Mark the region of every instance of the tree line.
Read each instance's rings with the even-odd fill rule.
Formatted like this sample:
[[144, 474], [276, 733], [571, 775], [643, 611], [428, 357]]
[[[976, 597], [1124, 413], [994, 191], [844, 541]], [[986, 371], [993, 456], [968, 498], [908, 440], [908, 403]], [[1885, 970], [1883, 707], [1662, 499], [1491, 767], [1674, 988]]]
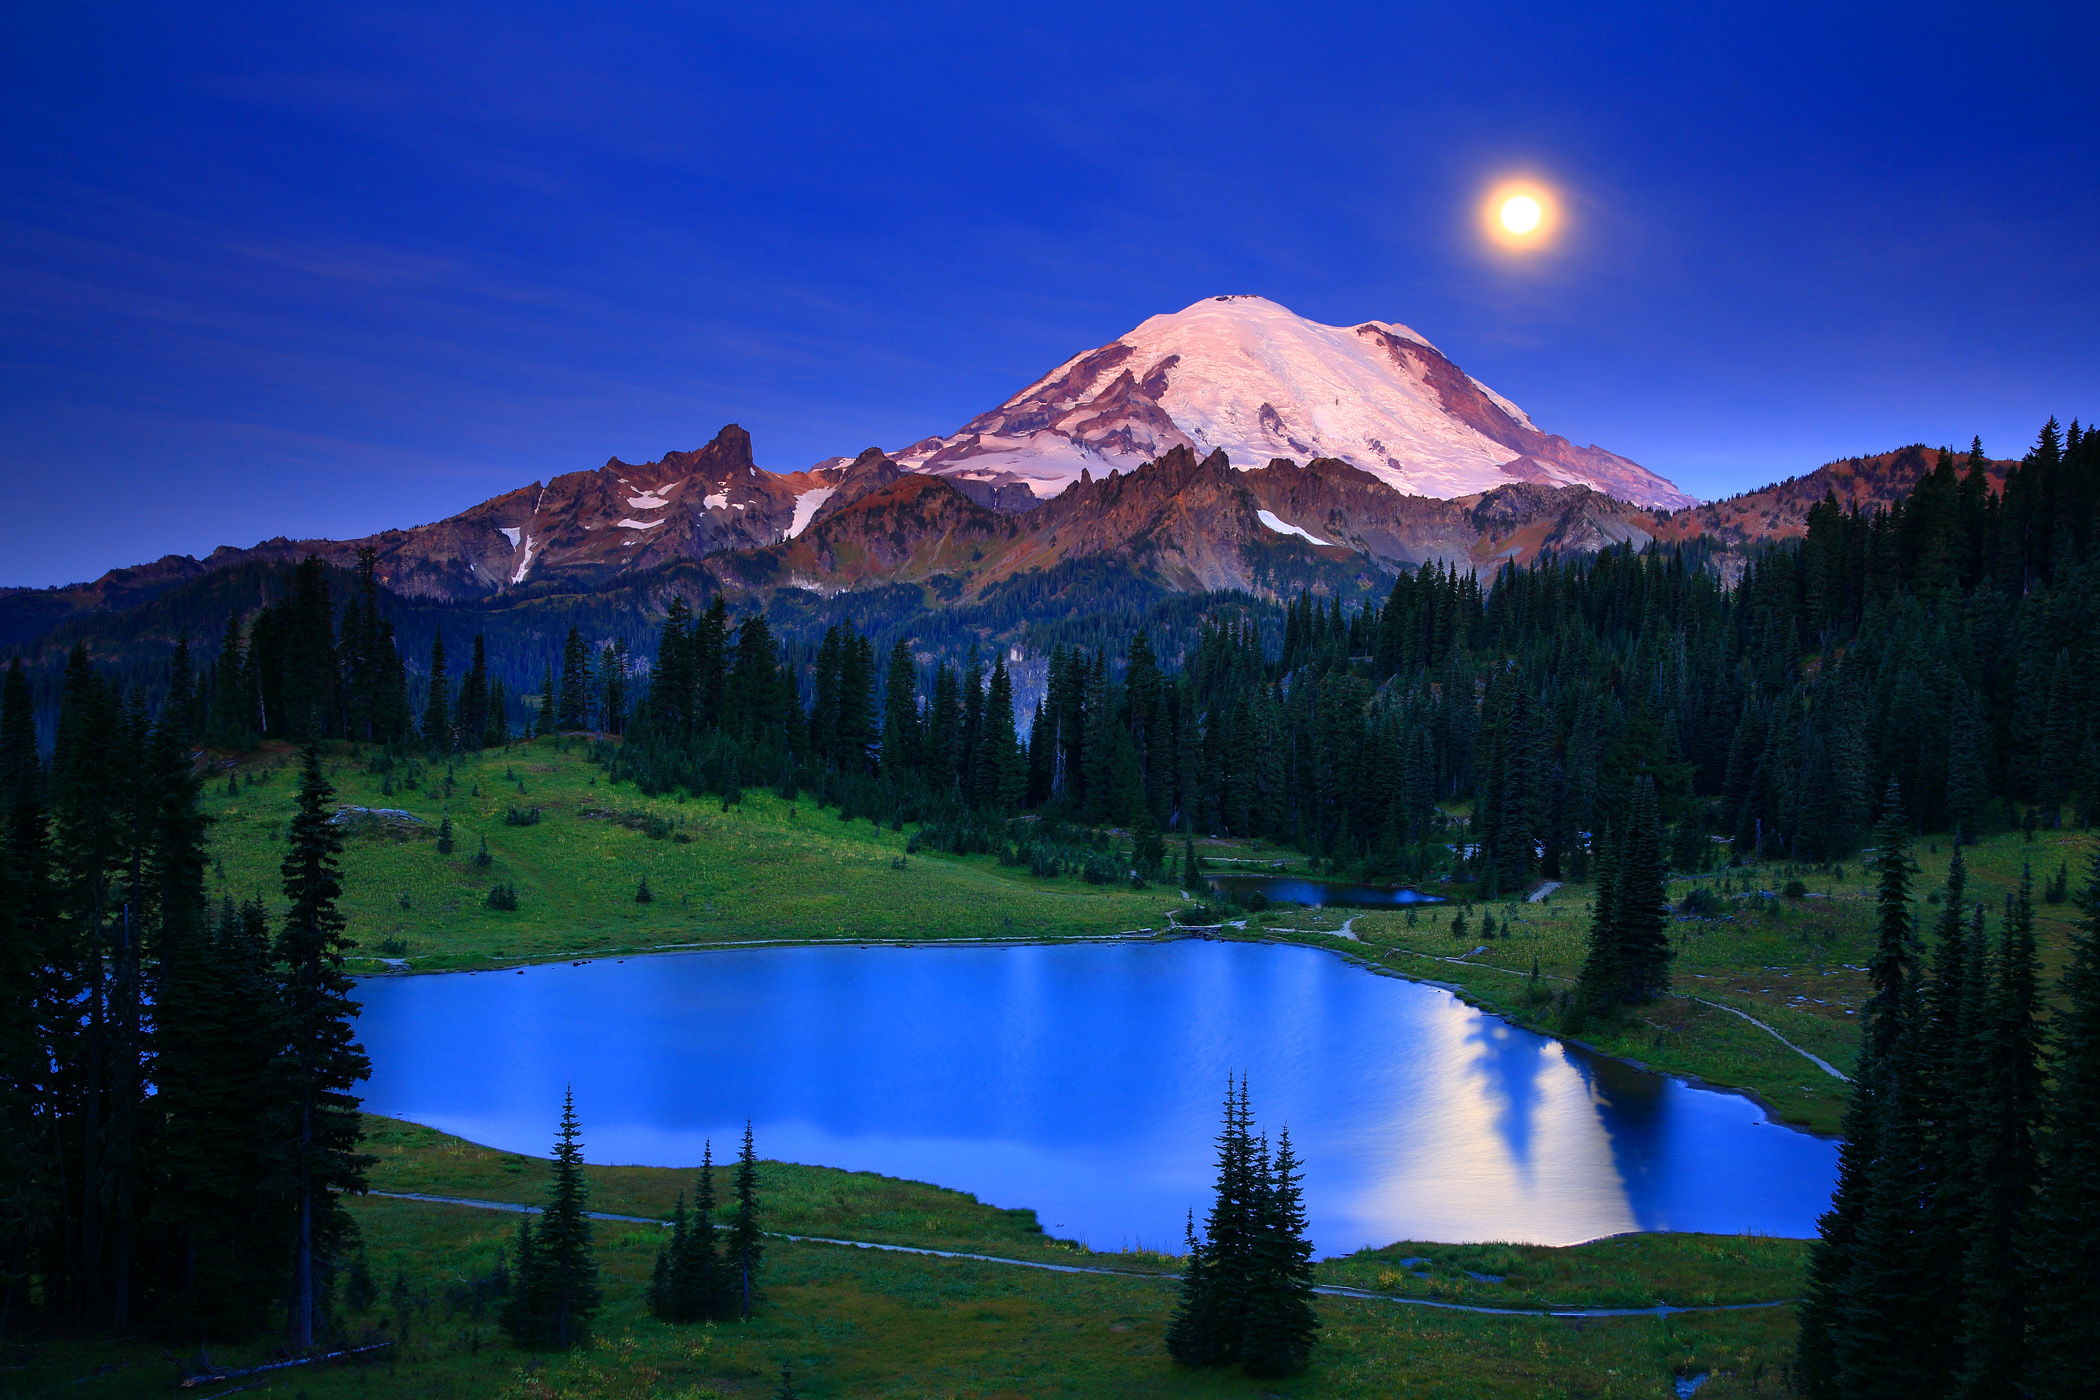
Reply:
[[[1284, 606], [1279, 636], [1247, 608], [1218, 602], [1176, 658], [1161, 658], [1140, 624], [1115, 649], [1053, 646], [1042, 661], [1040, 699], [1016, 711], [1018, 649], [941, 662], [896, 639], [884, 659], [849, 621], [832, 625], [806, 667], [781, 646], [761, 613], [732, 625], [718, 597], [703, 615], [675, 599], [649, 685], [635, 700], [619, 765], [647, 790], [803, 789], [882, 822], [920, 821], [954, 850], [1026, 845], [1016, 815], [1126, 832], [1131, 866], [1163, 871], [1163, 833], [1263, 836], [1306, 849], [1331, 867], [1396, 879], [1446, 873], [1491, 895], [1542, 877], [1587, 879], [1599, 834], [1647, 789], [1671, 867], [1700, 869], [1714, 854], [1827, 863], [1859, 848], [1893, 778], [1911, 830], [2090, 822], [2100, 806], [2100, 589], [2094, 589], [2100, 434], [2051, 424], [1995, 493], [1983, 453], [1942, 451], [1910, 497], [1883, 511], [1844, 510], [1830, 497], [1810, 511], [1804, 538], [1762, 549], [1732, 585], [1688, 548], [1617, 549], [1500, 568], [1491, 584], [1436, 563], [1400, 573], [1382, 601], [1301, 596]], [[1444, 815], [1454, 802], [1471, 806], [1462, 825]]]
[[7, 835], [0, 847], [0, 1044], [0, 1322], [30, 1299], [53, 1320], [119, 1330], [144, 1323], [178, 1336], [239, 1336], [276, 1314], [299, 1346], [326, 1330], [325, 1299], [331, 1271], [356, 1234], [339, 1198], [365, 1181], [355, 1085], [368, 1074], [346, 972], [333, 794], [314, 747], [306, 748], [280, 876], [283, 912], [207, 897], [207, 824], [182, 713], [172, 705], [150, 718], [140, 695], [107, 685], [77, 647], [67, 667], [55, 747], [48, 766], [39, 759], [27, 683], [17, 662], [0, 685], [0, 804]]
[[1996, 915], [1971, 899], [1958, 843], [1928, 949], [1911, 892], [1915, 875], [1900, 794], [1891, 792], [1872, 860], [1878, 875], [1879, 927], [1861, 1057], [1844, 1121], [1838, 1184], [1812, 1255], [1808, 1288], [1800, 1308], [1799, 1381], [1814, 1400], [1866, 1397], [2067, 1397], [2100, 1394], [2093, 1363], [2100, 1354], [2100, 1262], [2100, 853], [2091, 860], [2054, 1017], [2045, 1021], [2030, 876]]

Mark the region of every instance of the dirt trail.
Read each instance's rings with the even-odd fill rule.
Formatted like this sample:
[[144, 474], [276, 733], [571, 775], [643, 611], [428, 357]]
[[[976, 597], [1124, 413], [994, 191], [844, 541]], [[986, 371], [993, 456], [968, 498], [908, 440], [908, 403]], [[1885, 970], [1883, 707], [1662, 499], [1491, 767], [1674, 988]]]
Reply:
[[[1582, 1318], [1670, 1316], [1681, 1313], [1749, 1310], [1788, 1306], [1792, 1300], [1725, 1305], [1683, 1306], [1660, 1305], [1644, 1308], [1572, 1308], [1538, 1309], [1490, 1307], [1391, 1295], [1337, 1285], [1317, 1285], [1311, 1290], [1317, 1294], [1489, 1315]], [[1177, 1274], [1056, 1263], [874, 1242], [767, 1232], [769, 1236], [786, 1240], [963, 1260], [1069, 1274], [1090, 1274], [1170, 1282], [1178, 1281]], [[526, 1214], [541, 1214], [541, 1207], [419, 1193], [372, 1191], [366, 1194], [380, 1197]], [[590, 1219], [664, 1226], [665, 1220], [603, 1212], [585, 1212]]]

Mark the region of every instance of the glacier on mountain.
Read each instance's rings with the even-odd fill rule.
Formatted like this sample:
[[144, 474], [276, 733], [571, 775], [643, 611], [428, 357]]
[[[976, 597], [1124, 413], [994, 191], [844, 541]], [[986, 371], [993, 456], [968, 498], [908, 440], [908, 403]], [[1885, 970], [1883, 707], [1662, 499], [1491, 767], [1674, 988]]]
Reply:
[[1696, 503], [1667, 481], [1623, 457], [1542, 432], [1516, 404], [1459, 369], [1419, 333], [1400, 323], [1369, 321], [1349, 328], [1319, 324], [1259, 296], [1209, 298], [1177, 312], [1153, 316], [1113, 343], [1074, 357], [952, 435], [924, 440], [892, 455], [901, 467], [992, 485], [1024, 484], [1037, 500], [1056, 495], [1087, 471], [1097, 476], [1132, 470], [1180, 445], [1204, 455], [1223, 449], [1234, 466], [1250, 470], [1277, 459], [1333, 458], [1359, 468], [1407, 494], [1448, 499], [1478, 494], [1513, 481], [1587, 486], [1640, 505], [1676, 508]]

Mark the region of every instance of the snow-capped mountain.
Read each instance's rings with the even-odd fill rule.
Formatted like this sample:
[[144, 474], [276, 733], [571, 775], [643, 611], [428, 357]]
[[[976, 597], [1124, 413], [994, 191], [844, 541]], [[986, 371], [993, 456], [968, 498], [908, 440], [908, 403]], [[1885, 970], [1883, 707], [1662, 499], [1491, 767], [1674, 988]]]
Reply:
[[926, 439], [892, 455], [903, 468], [945, 476], [983, 505], [1025, 511], [1082, 478], [1127, 472], [1180, 446], [1203, 457], [1222, 449], [1238, 470], [1261, 468], [1276, 459], [1333, 459], [1357, 467], [1405, 494], [1446, 499], [1474, 496], [1514, 481], [1584, 486], [1637, 505], [1675, 509], [1697, 504], [1668, 481], [1616, 454], [1540, 431], [1520, 407], [1466, 374], [1417, 332], [1397, 323], [1368, 322], [1348, 328], [1321, 325], [1257, 296], [1220, 296], [1147, 320], [1122, 338], [1073, 358], [950, 436]]

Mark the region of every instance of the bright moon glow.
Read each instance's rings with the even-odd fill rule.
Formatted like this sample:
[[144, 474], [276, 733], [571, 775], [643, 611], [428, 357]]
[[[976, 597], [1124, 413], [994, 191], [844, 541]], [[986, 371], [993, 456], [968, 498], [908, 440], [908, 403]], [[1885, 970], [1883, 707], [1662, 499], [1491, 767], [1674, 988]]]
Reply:
[[1483, 231], [1491, 242], [1511, 252], [1534, 251], [1552, 241], [1558, 219], [1558, 204], [1551, 189], [1530, 181], [1511, 180], [1498, 183], [1488, 194], [1480, 209]]

